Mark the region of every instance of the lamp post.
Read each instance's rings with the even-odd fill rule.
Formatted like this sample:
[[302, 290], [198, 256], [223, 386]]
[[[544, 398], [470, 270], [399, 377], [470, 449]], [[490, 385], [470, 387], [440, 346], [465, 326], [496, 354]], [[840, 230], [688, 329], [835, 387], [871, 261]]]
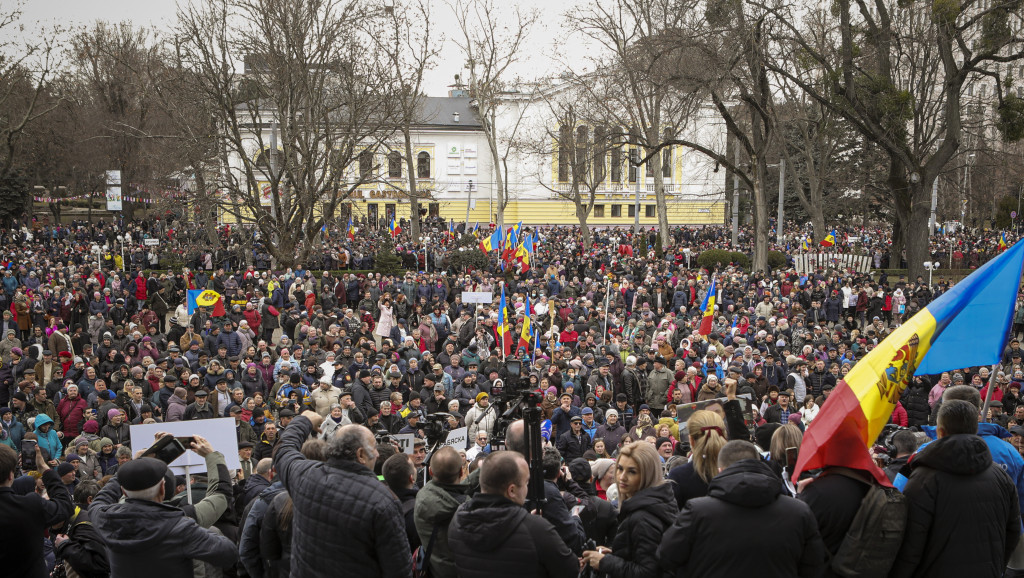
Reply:
[[929, 289], [930, 289], [932, 285], [932, 281], [933, 271], [941, 266], [938, 261], [927, 261], [923, 263], [925, 268], [929, 271], [929, 281], [928, 279]]
[[684, 247], [683, 252], [685, 256], [687, 264], [687, 269], [690, 269], [690, 263], [691, 249], [689, 248], [685, 248]]

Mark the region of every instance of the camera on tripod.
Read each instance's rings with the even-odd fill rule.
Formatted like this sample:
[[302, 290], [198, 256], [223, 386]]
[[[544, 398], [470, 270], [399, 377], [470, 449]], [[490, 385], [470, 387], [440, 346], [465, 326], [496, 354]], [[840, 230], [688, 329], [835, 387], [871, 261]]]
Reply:
[[444, 427], [445, 422], [452, 417], [450, 413], [438, 412], [426, 415], [426, 423], [422, 426], [428, 445], [432, 447], [441, 440], [446, 434]]

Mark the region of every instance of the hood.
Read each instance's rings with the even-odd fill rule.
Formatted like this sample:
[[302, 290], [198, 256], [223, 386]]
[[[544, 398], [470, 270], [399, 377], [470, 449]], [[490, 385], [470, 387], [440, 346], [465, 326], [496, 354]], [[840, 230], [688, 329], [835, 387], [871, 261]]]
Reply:
[[620, 521], [633, 512], [642, 511], [648, 515], [658, 518], [666, 528], [672, 524], [678, 512], [678, 507], [671, 482], [646, 488], [621, 503], [619, 516]]
[[97, 525], [108, 547], [116, 549], [123, 548], [137, 551], [151, 549], [158, 550], [166, 547], [166, 539], [177, 527], [176, 520], [183, 520], [183, 513], [179, 508], [144, 500], [128, 499], [124, 503], [115, 504], [107, 509]]
[[709, 496], [716, 498], [735, 505], [751, 508], [763, 507], [775, 501], [782, 492], [782, 481], [771, 469], [767, 464], [760, 460], [746, 459], [735, 463], [714, 477], [709, 485]]
[[1011, 434], [1004, 428], [998, 424], [985, 422], [978, 423], [978, 429], [977, 436], [993, 436], [1002, 439], [1007, 439], [1011, 437]]
[[36, 416], [34, 427], [37, 432], [41, 426], [48, 423], [52, 424], [53, 420], [45, 413]]
[[178, 405], [187, 406], [186, 401], [180, 398], [175, 394], [172, 394], [168, 399], [168, 405]]
[[980, 436], [968, 434], [946, 436], [930, 443], [913, 457], [910, 462], [912, 468], [927, 467], [944, 472], [959, 475], [975, 475], [987, 469], [992, 463], [992, 457], [987, 445]]
[[457, 527], [462, 535], [460, 537], [469, 547], [482, 552], [491, 552], [503, 545], [508, 538], [518, 527], [528, 513], [524, 508], [500, 496], [480, 494], [459, 508], [454, 517], [453, 528]]

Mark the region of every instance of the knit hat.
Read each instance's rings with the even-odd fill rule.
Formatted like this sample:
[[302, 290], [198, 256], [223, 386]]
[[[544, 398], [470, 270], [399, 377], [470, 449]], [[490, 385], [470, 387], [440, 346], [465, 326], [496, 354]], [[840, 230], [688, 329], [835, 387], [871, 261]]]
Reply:
[[81, 457], [78, 454], [74, 453], [69, 453], [65, 458], [66, 463], [67, 462], [71, 462], [76, 460], [81, 461], [83, 461]]
[[89, 420], [85, 422], [83, 428], [83, 432], [87, 433], [96, 434], [99, 430], [99, 426], [97, 420]]
[[61, 462], [57, 467], [57, 471], [58, 475], [62, 477], [67, 474], [75, 471], [75, 466], [67, 462]]
[[607, 421], [607, 418], [614, 415], [617, 419], [619, 416], [618, 411], [614, 409], [609, 409], [605, 411], [605, 418]]
[[479, 403], [481, 399], [485, 399], [489, 397], [487, 393], [485, 392], [479, 392], [474, 400]]
[[614, 467], [615, 463], [615, 460], [607, 458], [602, 458], [594, 461], [591, 465], [591, 469], [594, 479], [600, 479], [605, 476], [610, 468]]
[[107, 413], [107, 417], [108, 419], [112, 419], [120, 415], [120, 410], [116, 409], [109, 409]]
[[662, 444], [667, 442], [670, 443], [672, 442], [672, 439], [668, 437], [660, 437], [656, 439], [655, 446], [656, 449], [661, 447]]
[[551, 386], [547, 388], [546, 393], [549, 394], [557, 394], [558, 392], [556, 387], [555, 386]]

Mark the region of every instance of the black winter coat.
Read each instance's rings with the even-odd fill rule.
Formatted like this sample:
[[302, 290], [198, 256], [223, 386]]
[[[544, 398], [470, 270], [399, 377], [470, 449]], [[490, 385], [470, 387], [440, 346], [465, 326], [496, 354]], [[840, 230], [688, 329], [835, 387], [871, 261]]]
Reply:
[[281, 435], [274, 463], [278, 476], [292, 497], [294, 510], [291, 566], [292, 576], [336, 576], [341, 568], [348, 575], [364, 578], [406, 577], [411, 573], [412, 561], [401, 505], [388, 488], [379, 482], [373, 472], [359, 463], [333, 458], [325, 463], [304, 458], [299, 450], [311, 433], [312, 424], [306, 417], [298, 416], [291, 422]]
[[929, 444], [909, 461], [912, 473], [904, 489], [909, 509], [904, 541], [890, 574], [892, 578], [925, 576], [934, 578], [972, 576], [1002, 577], [1007, 560], [1017, 544], [1021, 526], [1018, 498], [1013, 481], [998, 464], [994, 463], [985, 441], [977, 435], [962, 434], [945, 437]]
[[449, 528], [449, 545], [459, 564], [459, 578], [500, 578], [543, 577], [560, 578], [576, 576], [578, 572], [578, 559], [559, 537], [551, 523], [542, 517], [529, 514], [523, 507], [501, 496], [479, 494], [458, 508]]
[[[814, 516], [807, 505], [793, 498], [782, 496], [782, 484], [766, 463], [753, 459], [736, 462], [711, 480], [708, 497], [691, 499], [665, 534], [657, 553], [662, 567], [678, 576], [698, 576], [705, 578], [748, 576], [789, 578], [796, 577], [817, 577], [824, 568], [825, 553]], [[737, 556], [734, 538], [748, 532], [750, 528], [770, 528], [773, 536], [785, 536], [785, 540], [768, 540], [749, 542], [742, 556]]]
[[931, 409], [928, 403], [928, 396], [930, 391], [930, 387], [927, 381], [922, 381], [918, 382], [916, 379], [911, 381], [901, 398], [902, 404], [907, 413], [908, 425], [913, 426], [927, 425]]
[[43, 532], [51, 526], [69, 518], [73, 512], [73, 505], [69, 494], [56, 471], [52, 469], [45, 471], [42, 478], [50, 499], [44, 499], [38, 494], [16, 495], [10, 486], [0, 488], [0, 536], [4, 536], [3, 547], [5, 553], [1, 556], [6, 563], [3, 569], [4, 575], [42, 578], [48, 575], [43, 560]]
[[670, 484], [666, 483], [642, 490], [622, 503], [619, 514], [619, 523], [614, 540], [610, 546], [613, 553], [603, 557], [599, 565], [599, 570], [612, 578], [646, 578], [659, 576], [657, 550], [665, 531], [671, 524], [677, 513], [674, 496]]

